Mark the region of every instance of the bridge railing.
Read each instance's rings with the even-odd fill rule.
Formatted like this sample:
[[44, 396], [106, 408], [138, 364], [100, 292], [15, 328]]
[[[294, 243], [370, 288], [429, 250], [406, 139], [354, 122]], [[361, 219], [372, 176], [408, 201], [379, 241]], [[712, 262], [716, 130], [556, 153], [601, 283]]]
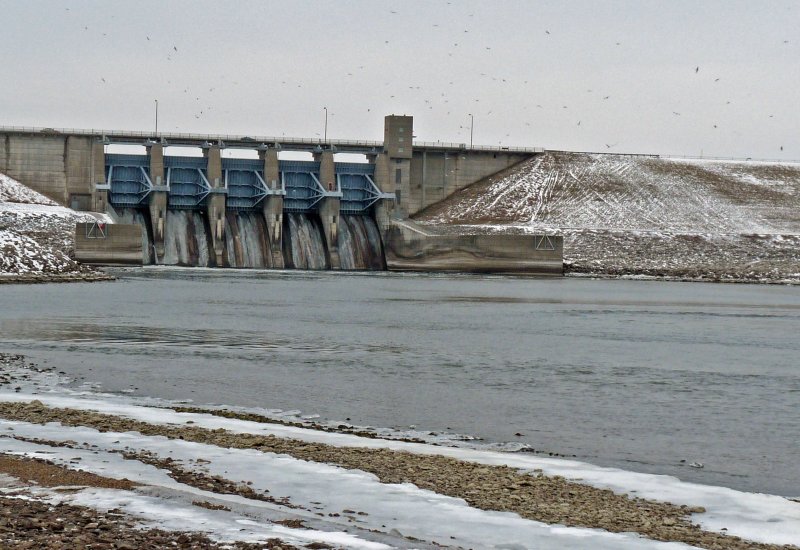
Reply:
[[[255, 136], [224, 134], [209, 134], [111, 130], [105, 129], [49, 128], [18, 126], [0, 126], [0, 133], [26, 133], [44, 135], [69, 135], [95, 137], [105, 137], [109, 139], [163, 140], [172, 141], [206, 142], [213, 144], [229, 142], [235, 143], [235, 147], [249, 147], [256, 148], [263, 144], [274, 144], [311, 146], [374, 149], [378, 152], [383, 150], [383, 141], [373, 140], [364, 140], [305, 138], [279, 136]], [[412, 147], [434, 149], [472, 151], [522, 153], [541, 153], [545, 150], [540, 147], [522, 147], [477, 145], [469, 146], [465, 143], [414, 141]]]

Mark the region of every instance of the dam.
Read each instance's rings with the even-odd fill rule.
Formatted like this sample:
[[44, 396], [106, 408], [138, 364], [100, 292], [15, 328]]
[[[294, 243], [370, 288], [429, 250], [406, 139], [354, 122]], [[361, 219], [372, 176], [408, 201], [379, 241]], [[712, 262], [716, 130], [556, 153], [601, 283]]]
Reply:
[[[106, 264], [145, 264], [266, 269], [433, 270], [561, 274], [563, 244], [556, 235], [522, 235], [514, 236], [438, 235], [407, 220], [414, 215], [474, 183], [508, 169], [543, 152], [540, 148], [469, 147], [465, 144], [414, 142], [413, 117], [390, 115], [384, 118], [384, 141], [332, 140], [216, 135], [0, 127], [0, 170], [56, 201], [77, 210], [107, 213], [114, 221], [113, 227], [76, 226], [76, 258], [82, 262]], [[173, 154], [178, 148], [202, 150], [202, 157]], [[139, 154], [117, 152], [121, 146], [138, 146]], [[227, 151], [243, 153], [248, 159], [223, 153]], [[305, 161], [284, 153], [303, 153]], [[335, 158], [346, 152], [348, 163]]]

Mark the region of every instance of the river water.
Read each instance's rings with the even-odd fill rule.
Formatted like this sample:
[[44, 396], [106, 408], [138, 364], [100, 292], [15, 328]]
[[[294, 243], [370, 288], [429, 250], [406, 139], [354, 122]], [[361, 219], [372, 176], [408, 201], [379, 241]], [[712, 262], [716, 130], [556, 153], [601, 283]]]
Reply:
[[119, 271], [120, 281], [88, 284], [0, 285], [0, 351], [24, 353], [35, 361], [55, 366], [80, 383], [90, 381], [105, 391], [207, 403], [300, 411], [327, 419], [381, 427], [470, 434], [490, 443], [512, 442], [594, 463], [635, 471], [670, 474], [682, 479], [752, 491], [800, 497], [800, 287], [575, 279], [533, 279], [475, 276], [146, 268]]

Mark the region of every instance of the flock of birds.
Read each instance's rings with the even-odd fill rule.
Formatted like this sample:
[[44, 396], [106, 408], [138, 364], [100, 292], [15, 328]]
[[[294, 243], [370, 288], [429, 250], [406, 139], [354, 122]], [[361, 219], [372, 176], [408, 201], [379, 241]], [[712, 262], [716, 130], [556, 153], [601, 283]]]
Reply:
[[[447, 117], [453, 116], [464, 121], [464, 103], [460, 103], [456, 113], [451, 109], [449, 91], [441, 91], [432, 95], [421, 87], [411, 85], [406, 88], [412, 93], [423, 93], [430, 96], [421, 98], [423, 106], [432, 111], [437, 108], [442, 107]], [[182, 92], [196, 105], [192, 116], [198, 121], [214, 109], [210, 94], [215, 93], [215, 86], [201, 91], [184, 86]], [[447, 53], [448, 57], [453, 57], [459, 48], [463, 50], [465, 45], [473, 47], [473, 53], [476, 44], [467, 42], [469, 38], [465, 37], [452, 43]], [[168, 63], [179, 59], [179, 49], [177, 44], [173, 44], [166, 50], [161, 52]], [[480, 72], [475, 77], [482, 80], [488, 78], [499, 84], [512, 84], [511, 79]], [[474, 118], [468, 123], [459, 124], [457, 134], [461, 138], [472, 133]], [[344, 78], [349, 79], [365, 73], [366, 66], [362, 64], [344, 73]], [[373, 101], [379, 102], [385, 110], [385, 103], [394, 104], [400, 101], [397, 93], [388, 95], [388, 102], [381, 101], [375, 96]], [[302, 88], [304, 83], [281, 80], [280, 86], [287, 88]], [[535, 103], [535, 109], [557, 109], [563, 111], [569, 109], [568, 105], [546, 107], [540, 103]], [[478, 111], [481, 98], [472, 98], [472, 118]], [[607, 150], [615, 148], [620, 142], [604, 143]], [[480, 111], [482, 117], [491, 117], [494, 110]], [[613, 96], [607, 94], [598, 96], [603, 101], [608, 101]], [[701, 72], [701, 66], [694, 66], [693, 73], [698, 76]], [[155, 44], [150, 35], [144, 35], [145, 42]], [[371, 112], [378, 106], [364, 106], [365, 112]], [[671, 110], [673, 117], [682, 117], [682, 112]], [[549, 29], [543, 29], [544, 37], [553, 36]], [[397, 10], [389, 10], [389, 16], [401, 15]], [[101, 75], [100, 80], [102, 85], [109, 84], [105, 77]], [[469, 35], [471, 28], [464, 28], [461, 34]], [[579, 119], [574, 125], [580, 129], [583, 120]], [[492, 51], [492, 46], [486, 45], [482, 48], [488, 52]], [[384, 85], [388, 87], [396, 83], [385, 80]], [[440, 23], [433, 23], [432, 28], [441, 29]], [[720, 129], [720, 123], [713, 123], [713, 129]], [[712, 82], [719, 83], [722, 77], [715, 77]], [[533, 126], [529, 120], [523, 123], [528, 127]], [[453, 87], [458, 86], [450, 79], [449, 86]], [[83, 25], [84, 32], [90, 30], [88, 25]], [[335, 113], [326, 113], [326, 117], [334, 117]], [[384, 40], [384, 45], [390, 46], [390, 40]], [[523, 85], [528, 86], [530, 81], [524, 80]], [[622, 42], [615, 42], [615, 46], [622, 46]], [[594, 93], [594, 89], [588, 89], [587, 93]], [[167, 84], [172, 86], [172, 80], [168, 79]], [[510, 138], [512, 133], [506, 133], [505, 137]], [[473, 18], [475, 14], [468, 14], [468, 18]], [[725, 104], [730, 105], [732, 100], [727, 100]], [[238, 85], [238, 81], [232, 81], [231, 84]], [[107, 37], [107, 32], [102, 32], [103, 37]], [[783, 151], [784, 147], [780, 145], [778, 150]], [[783, 44], [789, 44], [789, 40], [784, 40]], [[497, 142], [502, 145], [503, 139]], [[527, 106], [523, 106], [523, 110], [527, 110]], [[407, 100], [407, 96], [401, 99]]]

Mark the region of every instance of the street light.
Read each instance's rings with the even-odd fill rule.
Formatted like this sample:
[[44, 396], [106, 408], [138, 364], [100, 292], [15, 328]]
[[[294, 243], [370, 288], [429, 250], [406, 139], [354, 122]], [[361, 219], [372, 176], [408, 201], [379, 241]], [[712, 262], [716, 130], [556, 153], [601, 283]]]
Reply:
[[159, 100], [155, 99], [155, 132], [156, 136], [158, 132], [158, 101]]
[[328, 112], [327, 107], [323, 107], [323, 108], [325, 112], [324, 135], [324, 142], [327, 142], [327, 136], [328, 116]]
[[471, 117], [470, 132], [470, 148], [474, 147], [473, 146], [473, 137], [474, 117], [470, 112], [469, 116]]

